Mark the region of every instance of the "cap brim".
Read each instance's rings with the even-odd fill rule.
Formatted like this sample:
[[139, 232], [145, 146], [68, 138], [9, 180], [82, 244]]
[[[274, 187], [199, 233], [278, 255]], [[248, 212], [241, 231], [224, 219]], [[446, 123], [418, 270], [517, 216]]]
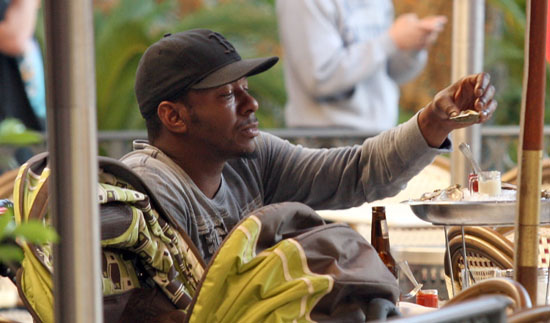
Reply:
[[268, 58], [261, 58], [247, 59], [234, 62], [223, 67], [210, 74], [200, 81], [192, 86], [190, 87], [193, 89], [206, 89], [216, 87], [233, 82], [243, 77], [255, 75], [267, 70], [276, 64], [278, 60], [278, 57], [270, 57]]

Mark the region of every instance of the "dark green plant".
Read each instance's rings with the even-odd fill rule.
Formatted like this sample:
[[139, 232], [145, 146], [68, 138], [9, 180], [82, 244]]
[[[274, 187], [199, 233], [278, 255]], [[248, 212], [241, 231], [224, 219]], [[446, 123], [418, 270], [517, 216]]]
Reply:
[[[526, 0], [489, 0], [490, 12], [494, 14], [489, 18], [492, 23], [486, 33], [485, 62], [485, 69], [491, 73], [496, 86], [499, 106], [494, 116], [494, 123], [500, 125], [519, 125], [521, 112], [523, 79], [523, 72], [525, 52]], [[550, 122], [550, 101], [546, 100], [545, 111], [545, 123]], [[550, 94], [547, 86], [546, 97], [548, 98]], [[550, 79], [547, 72], [547, 85]]]
[[[273, 1], [267, 0], [252, 2], [235, 1], [231, 3], [209, 6], [182, 17], [177, 16], [177, 2], [173, 1], [154, 2], [150, 1], [136, 3], [132, 0], [122, 0], [115, 8], [107, 13], [96, 11], [95, 18], [97, 98], [98, 128], [102, 130], [131, 129], [144, 128], [144, 124], [138, 111], [133, 89], [136, 68], [141, 55], [149, 45], [161, 38], [164, 33], [181, 31], [194, 28], [209, 28], [220, 32], [228, 37], [238, 48], [243, 57], [274, 55], [280, 51], [278, 45], [276, 20], [273, 10]], [[250, 84], [250, 90], [257, 98], [261, 106], [258, 115], [263, 127], [282, 127], [282, 106], [286, 100], [281, 63], [266, 73], [254, 77]]]
[[33, 220], [17, 225], [15, 223], [12, 208], [6, 206], [5, 200], [0, 200], [4, 201], [0, 207], [0, 262], [5, 264], [13, 262], [20, 262], [23, 258], [23, 253], [20, 247], [13, 243], [13, 241], [18, 240], [27, 241], [31, 243], [40, 244], [51, 242], [57, 242], [59, 238], [55, 231], [52, 228], [44, 226], [41, 222]]
[[10, 169], [17, 168], [19, 165], [14, 156], [14, 151], [20, 147], [23, 147], [41, 144], [43, 141], [42, 135], [38, 132], [27, 129], [21, 121], [17, 119], [6, 119], [0, 122], [0, 172]]
[[29, 130], [24, 126], [22, 122], [17, 119], [6, 119], [0, 122], [0, 145], [21, 146], [25, 146], [37, 144], [41, 143], [44, 140], [41, 134], [35, 131]]
[[143, 128], [143, 122], [139, 114], [133, 88], [135, 73], [139, 59], [147, 47], [159, 38], [164, 31], [168, 29], [167, 25], [177, 20], [171, 13], [173, 9], [167, 1], [161, 4], [151, 1], [140, 2], [137, 6], [135, 1], [123, 0], [112, 10], [107, 13], [96, 11], [94, 16], [95, 38], [96, 76], [98, 129], [103, 130], [130, 129]]

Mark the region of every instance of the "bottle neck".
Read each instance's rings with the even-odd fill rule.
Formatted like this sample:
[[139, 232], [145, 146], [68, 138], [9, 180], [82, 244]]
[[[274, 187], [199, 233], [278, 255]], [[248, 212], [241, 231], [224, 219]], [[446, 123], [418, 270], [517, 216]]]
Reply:
[[389, 252], [390, 248], [389, 239], [389, 234], [385, 214], [377, 213], [373, 213], [372, 221], [371, 226], [372, 224], [371, 237], [371, 245], [378, 251], [385, 251]]

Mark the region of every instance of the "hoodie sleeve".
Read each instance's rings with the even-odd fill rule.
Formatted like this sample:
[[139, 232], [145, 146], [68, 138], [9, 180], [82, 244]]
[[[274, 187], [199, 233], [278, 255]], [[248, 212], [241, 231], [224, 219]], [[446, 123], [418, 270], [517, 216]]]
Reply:
[[402, 84], [414, 78], [422, 71], [426, 64], [428, 55], [427, 50], [418, 51], [397, 51], [391, 56], [388, 62], [388, 72], [391, 78], [395, 80], [395, 83]]
[[396, 53], [397, 49], [387, 32], [367, 41], [345, 42], [345, 30], [339, 30], [339, 19], [344, 19], [337, 13], [342, 11], [342, 1], [320, 0], [278, 0], [276, 6], [279, 25], [280, 36], [285, 52], [285, 61], [298, 76], [299, 81], [311, 96], [320, 98], [337, 95], [354, 88], [355, 84], [367, 78], [381, 66], [386, 64], [389, 57]]

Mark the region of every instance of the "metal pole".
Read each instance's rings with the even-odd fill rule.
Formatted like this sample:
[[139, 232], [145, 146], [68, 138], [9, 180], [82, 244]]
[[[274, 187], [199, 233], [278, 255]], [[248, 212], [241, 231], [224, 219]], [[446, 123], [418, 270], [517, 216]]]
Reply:
[[48, 145], [50, 153], [50, 165], [52, 169], [51, 194], [51, 207], [54, 225], [62, 240], [54, 249], [54, 280], [55, 314], [56, 322], [101, 322], [103, 318], [102, 311], [101, 269], [97, 193], [97, 163], [95, 97], [94, 46], [92, 10], [92, 0], [45, 0], [46, 49]]
[[547, 0], [529, 0], [527, 4], [527, 20], [525, 34], [525, 47], [523, 89], [521, 112], [520, 135], [521, 150], [520, 155], [518, 197], [515, 234], [514, 271], [515, 279], [525, 287], [529, 294], [533, 303], [536, 304], [538, 269], [538, 228], [540, 224], [540, 216], [543, 138], [546, 77], [545, 44], [546, 44]]
[[[485, 10], [485, 0], [453, 0], [452, 69], [452, 83], [467, 75], [481, 72], [483, 68], [483, 61]], [[473, 154], [476, 159], [480, 160], [481, 143], [480, 124], [469, 127], [453, 131], [451, 135], [453, 142], [457, 145], [462, 142], [468, 143], [472, 149]], [[468, 162], [458, 149], [451, 153], [451, 183], [461, 184], [464, 188], [468, 186], [468, 178], [471, 168]]]
[[451, 253], [449, 244], [448, 233], [448, 227], [444, 226], [445, 241], [445, 245], [447, 252], [447, 259], [449, 266], [449, 270], [451, 279], [452, 295], [451, 299], [453, 297], [456, 295], [455, 288], [455, 283], [453, 270]]

